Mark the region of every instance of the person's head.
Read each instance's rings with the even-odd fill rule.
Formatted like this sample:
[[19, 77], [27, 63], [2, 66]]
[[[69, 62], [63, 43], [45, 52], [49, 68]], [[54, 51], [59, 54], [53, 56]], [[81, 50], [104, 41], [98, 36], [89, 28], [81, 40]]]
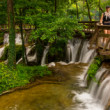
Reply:
[[110, 8], [110, 6], [106, 6], [106, 11], [109, 12]]

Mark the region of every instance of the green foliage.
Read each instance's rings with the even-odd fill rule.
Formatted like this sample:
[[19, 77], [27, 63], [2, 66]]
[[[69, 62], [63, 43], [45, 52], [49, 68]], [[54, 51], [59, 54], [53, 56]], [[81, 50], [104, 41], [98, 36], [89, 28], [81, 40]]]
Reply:
[[93, 79], [95, 82], [96, 80], [95, 76], [97, 71], [101, 65], [102, 60], [104, 60], [100, 57], [95, 57], [95, 58], [92, 64], [91, 64], [87, 73], [88, 73], [88, 80]]
[[71, 38], [75, 35], [75, 31], [77, 31], [81, 33], [81, 34], [85, 34], [81, 31], [83, 30], [83, 26], [80, 24], [78, 24], [78, 21], [76, 17], [64, 16], [59, 16], [61, 17], [56, 16], [48, 15], [50, 14], [45, 14], [45, 16], [44, 14], [38, 22], [37, 27], [38, 28], [34, 31], [33, 32], [31, 37], [31, 41], [33, 39], [38, 40], [36, 39], [46, 40], [51, 43], [55, 42], [54, 41], [62, 39], [63, 40], [67, 41], [69, 39], [73, 39]]
[[45, 75], [51, 75], [51, 73], [48, 69], [47, 67], [35, 66], [31, 67], [27, 66], [17, 65], [17, 68], [12, 70], [9, 69], [4, 63], [0, 63], [0, 93], [2, 93], [2, 92], [10, 89], [15, 87], [24, 86], [30, 82], [30, 81], [36, 77], [43, 77]]
[[48, 60], [49, 62], [53, 61], [58, 62], [56, 61], [62, 60], [62, 62], [65, 58], [65, 56], [66, 44], [65, 40], [58, 40], [52, 44], [49, 50], [48, 55]]

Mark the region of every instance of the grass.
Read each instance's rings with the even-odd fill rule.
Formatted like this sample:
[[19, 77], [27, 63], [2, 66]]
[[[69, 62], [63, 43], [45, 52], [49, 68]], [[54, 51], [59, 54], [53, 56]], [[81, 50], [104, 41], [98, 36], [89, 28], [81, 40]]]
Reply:
[[12, 88], [24, 86], [29, 83], [30, 83], [30, 81], [34, 80], [35, 77], [42, 77], [46, 75], [50, 75], [52, 74], [51, 71], [50, 72], [46, 66], [43, 67], [39, 66], [29, 66], [17, 65], [16, 69], [12, 70], [8, 69], [7, 65], [3, 64], [5, 63], [0, 63], [0, 93], [1, 93], [8, 90]]

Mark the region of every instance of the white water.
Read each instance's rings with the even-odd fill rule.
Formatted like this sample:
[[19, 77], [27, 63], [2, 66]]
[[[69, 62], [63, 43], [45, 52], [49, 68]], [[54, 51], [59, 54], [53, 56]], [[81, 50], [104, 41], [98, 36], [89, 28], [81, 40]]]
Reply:
[[[105, 110], [105, 107], [110, 99], [110, 77], [109, 73], [110, 73], [108, 69], [107, 68], [99, 67], [101, 68], [97, 71], [96, 76], [95, 76], [97, 81], [101, 80], [102, 81], [100, 83], [100, 85], [98, 85], [98, 83], [94, 81], [91, 81], [90, 88], [89, 86], [89, 91], [87, 90], [86, 89], [84, 93], [83, 91], [85, 90], [79, 91], [72, 91], [72, 93], [76, 95], [75, 96], [73, 99], [73, 103], [78, 102], [78, 103], [77, 107], [76, 105], [71, 107], [69, 110]], [[85, 73], [87, 69], [85, 71], [84, 69], [83, 75], [79, 76], [78, 77], [79, 82], [78, 82], [80, 87], [84, 87], [86, 86], [82, 86], [83, 82], [83, 78]], [[103, 79], [101, 78], [105, 75], [104, 74], [108, 75], [107, 74], [109, 75], [102, 80], [100, 79]]]
[[[22, 45], [21, 33], [20, 35], [20, 33], [16, 33], [15, 42], [17, 45]], [[9, 44], [9, 33], [5, 33], [4, 36], [4, 44], [3, 42], [4, 45]]]
[[76, 60], [77, 55], [79, 50], [79, 48], [81, 44], [81, 39], [74, 39], [76, 38], [73, 39], [68, 41], [67, 48], [68, 61], [74, 63]]
[[0, 48], [0, 59], [4, 53], [5, 47], [4, 46]]
[[50, 46], [45, 46], [45, 47], [42, 58], [41, 63], [41, 64], [43, 67], [46, 63], [46, 56], [49, 50]]
[[98, 71], [95, 77], [96, 77], [96, 82], [93, 80], [92, 80], [90, 85], [89, 88], [91, 94], [94, 95], [95, 95], [98, 85], [98, 82], [103, 74], [105, 74], [103, 73], [107, 71], [106, 70], [108, 69], [104, 68], [101, 67]]
[[[69, 40], [67, 46], [67, 57], [69, 62], [74, 63], [79, 59], [78, 63], [79, 62], [86, 63], [90, 63], [92, 59], [96, 56], [96, 51], [94, 49], [90, 50], [88, 49], [89, 45], [89, 41], [85, 40], [85, 41], [80, 40], [82, 39], [78, 39], [74, 38], [76, 39]], [[82, 46], [81, 47], [81, 42], [83, 42]], [[80, 52], [80, 55], [77, 53]]]
[[33, 49], [34, 47], [35, 49], [35, 45], [31, 46], [26, 47], [26, 53], [28, 62], [37, 62], [37, 54], [36, 51], [33, 55], [31, 52]]
[[81, 62], [86, 63], [92, 62], [91, 61], [96, 55], [96, 54], [95, 50], [89, 50], [83, 57]]
[[83, 41], [83, 45], [80, 56], [79, 61], [81, 62], [86, 52], [87, 54], [88, 50], [88, 46], [89, 42], [90, 41], [87, 40]]

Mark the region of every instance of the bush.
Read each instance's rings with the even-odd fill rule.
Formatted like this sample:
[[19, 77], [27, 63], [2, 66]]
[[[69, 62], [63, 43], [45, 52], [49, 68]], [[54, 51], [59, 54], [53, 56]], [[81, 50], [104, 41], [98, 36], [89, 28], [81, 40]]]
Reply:
[[101, 63], [103, 59], [100, 57], [95, 57], [94, 61], [93, 62], [90, 66], [88, 72], [88, 79], [87, 77], [88, 80], [92, 79], [96, 81], [95, 74], [96, 76], [97, 71], [101, 65]]
[[31, 67], [27, 66], [17, 65], [16, 69], [12, 70], [8, 69], [7, 65], [3, 64], [5, 63], [0, 63], [0, 93], [2, 93], [2, 92], [10, 89], [16, 87], [24, 86], [29, 83], [33, 78], [34, 80], [34, 77], [43, 77], [45, 75], [50, 75], [51, 73], [48, 69], [47, 67], [35, 66], [32, 67], [30, 66]]

